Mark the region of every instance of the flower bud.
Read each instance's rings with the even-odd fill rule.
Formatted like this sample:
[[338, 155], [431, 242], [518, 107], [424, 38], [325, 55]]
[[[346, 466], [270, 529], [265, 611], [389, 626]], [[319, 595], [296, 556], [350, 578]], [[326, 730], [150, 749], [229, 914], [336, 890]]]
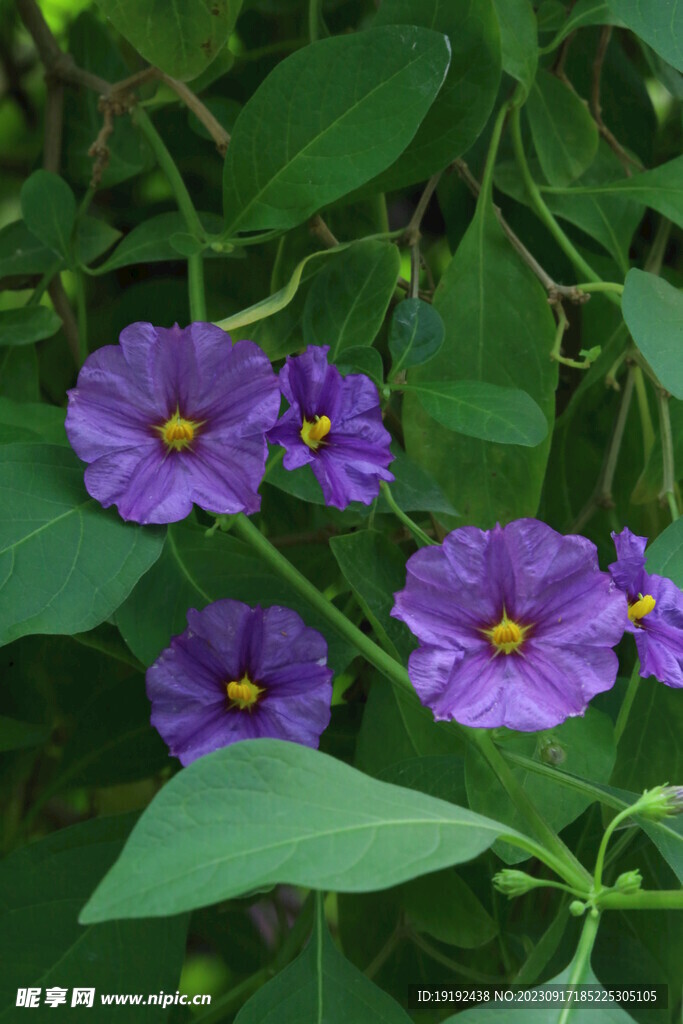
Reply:
[[552, 766], [560, 766], [566, 759], [566, 752], [563, 746], [558, 742], [554, 740], [547, 740], [540, 748], [539, 753], [541, 761], [546, 764]]
[[683, 786], [671, 786], [665, 784], [644, 792], [632, 809], [632, 813], [640, 815], [650, 820], [657, 821], [683, 812]]
[[613, 888], [617, 891], [623, 893], [633, 893], [639, 891], [642, 885], [642, 876], [639, 870], [635, 869], [621, 874], [616, 880]]
[[582, 917], [586, 909], [586, 904], [579, 900], [575, 900], [571, 902], [568, 909], [570, 914], [575, 917]]
[[493, 876], [493, 885], [500, 892], [510, 898], [513, 898], [524, 894], [532, 889], [543, 885], [543, 882], [530, 876], [524, 872], [513, 869], [504, 869]]

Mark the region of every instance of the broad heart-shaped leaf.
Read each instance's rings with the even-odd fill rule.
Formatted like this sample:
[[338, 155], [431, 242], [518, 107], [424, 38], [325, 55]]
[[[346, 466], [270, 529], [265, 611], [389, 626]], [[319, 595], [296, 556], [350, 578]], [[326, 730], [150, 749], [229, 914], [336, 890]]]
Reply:
[[[565, 756], [562, 768], [575, 774], [601, 782], [609, 781], [616, 757], [612, 721], [604, 714], [589, 706], [584, 717], [570, 718], [554, 729], [535, 734], [508, 733], [501, 743], [502, 749], [543, 762], [543, 748], [548, 745], [561, 750]], [[513, 768], [520, 783], [551, 826], [559, 831], [580, 815], [592, 802], [591, 797], [562, 789], [552, 778]], [[466, 755], [466, 778], [469, 805], [478, 811], [506, 821], [512, 826], [517, 826], [521, 821], [515, 808], [488, 765], [472, 746]], [[498, 853], [508, 863], [516, 863], [526, 858], [526, 853], [501, 843]]]
[[546, 195], [595, 196], [621, 196], [633, 199], [653, 209], [670, 219], [680, 227], [683, 227], [683, 155], [650, 170], [611, 183], [581, 186], [574, 186], [570, 188], [541, 187], [541, 191]]
[[98, 4], [117, 29], [138, 51], [148, 61], [172, 77], [188, 80], [198, 76], [213, 60], [228, 38], [239, 12], [242, 0], [98, 0]]
[[71, 633], [89, 630], [110, 616], [125, 599], [141, 576], [153, 565], [162, 551], [164, 530], [145, 528], [123, 522], [114, 510], [105, 511], [84, 491], [82, 465], [70, 449], [60, 446], [17, 444], [0, 446], [0, 491], [3, 495], [0, 520], [0, 644], [30, 633]]
[[437, 310], [430, 304], [418, 298], [408, 298], [399, 303], [394, 309], [390, 326], [388, 344], [393, 360], [392, 375], [410, 367], [423, 364], [433, 357], [440, 349], [444, 339], [445, 331], [443, 322]]
[[152, 570], [141, 579], [126, 602], [121, 605], [116, 614], [117, 625], [130, 649], [143, 664], [150, 665], [173, 637], [187, 629], [186, 613], [188, 608], [200, 609], [212, 601], [228, 597], [254, 605], [260, 603], [265, 606], [279, 604], [296, 609], [308, 625], [319, 629], [326, 637], [329, 649], [328, 660], [335, 671], [342, 671], [355, 655], [355, 650], [332, 629], [324, 618], [307, 603], [285, 582], [272, 574], [252, 550], [234, 538], [220, 533], [208, 538], [205, 530], [190, 520], [169, 526], [162, 556]]
[[396, 1002], [368, 979], [338, 951], [330, 935], [324, 917], [322, 896], [316, 896], [316, 913], [313, 933], [306, 947], [297, 959], [256, 992], [235, 1017], [235, 1024], [358, 1024], [409, 1024], [411, 1019]]
[[[437, 288], [433, 302], [446, 324], [446, 342], [427, 366], [408, 373], [408, 383], [419, 385], [425, 380], [477, 380], [502, 386], [524, 388], [550, 421], [554, 408], [554, 390], [558, 372], [549, 359], [554, 337], [554, 321], [543, 289], [509, 245], [488, 202], [480, 199], [476, 215]], [[464, 518], [457, 525], [472, 523], [483, 527], [536, 513], [549, 449], [549, 439], [535, 448], [522, 450], [464, 437], [450, 432], [426, 414], [417, 395], [407, 394], [404, 401], [403, 422], [408, 454], [432, 474]]]
[[[104, 879], [81, 914], [81, 921], [88, 923], [119, 918], [167, 915], [221, 901], [275, 883], [288, 883], [314, 889], [355, 892], [387, 888], [407, 879], [474, 858], [503, 833], [508, 840], [512, 831], [468, 810], [372, 779], [319, 751], [284, 741], [259, 739], [234, 744], [197, 760], [173, 777], [145, 810], [116, 865]], [[513, 831], [514, 841], [526, 846], [530, 841]]]
[[366, 614], [383, 646], [390, 647], [394, 656], [400, 660], [405, 659], [415, 645], [407, 627], [389, 616], [394, 603], [393, 594], [405, 585], [405, 559], [400, 550], [384, 535], [374, 530], [359, 530], [353, 533], [330, 538], [330, 547], [342, 573], [349, 584]]
[[186, 917], [85, 926], [78, 925], [77, 914], [93, 888], [115, 860], [135, 820], [135, 815], [99, 818], [60, 831], [12, 853], [0, 864], [0, 952], [2, 967], [0, 1022], [14, 1024], [21, 1014], [16, 1005], [18, 987], [42, 987], [41, 1005], [31, 1011], [31, 1018], [40, 1021], [52, 1020], [53, 1008], [43, 1003], [45, 989], [57, 986], [67, 989], [68, 1008], [73, 988], [96, 988], [95, 1003], [83, 1016], [95, 1024], [117, 1020], [126, 1023], [168, 1020], [168, 1010], [161, 1005], [145, 1007], [118, 1005], [114, 1011], [100, 1005], [100, 994], [122, 992], [122, 976], [132, 992], [175, 992], [183, 960], [187, 922]]
[[500, 35], [492, 0], [383, 0], [372, 25], [415, 25], [447, 35], [451, 49], [450, 66], [442, 89], [414, 138], [397, 160], [375, 183], [377, 189], [386, 191], [419, 181], [440, 170], [471, 147], [485, 125], [493, 106], [499, 85], [501, 68]]
[[43, 170], [36, 170], [24, 183], [21, 190], [21, 203], [23, 219], [29, 230], [56, 254], [60, 255], [69, 261], [71, 250], [71, 239], [76, 213], [76, 202], [72, 191], [65, 181], [56, 174]]
[[663, 279], [650, 273], [634, 269], [627, 274], [622, 301], [622, 310], [625, 321], [636, 344], [651, 366], [663, 387], [678, 399], [683, 399], [683, 294]]
[[544, 174], [551, 185], [565, 186], [578, 177], [590, 166], [597, 152], [599, 139], [597, 126], [586, 106], [577, 94], [556, 76], [541, 68], [530, 91], [526, 108], [536, 151]]
[[500, 27], [503, 70], [520, 82], [528, 93], [536, 74], [538, 58], [537, 27], [536, 16], [529, 0], [494, 0], [494, 6]]
[[[625, 276], [630, 267], [629, 252], [631, 241], [645, 211], [645, 204], [621, 194], [575, 194], [573, 190], [568, 190], [563, 193], [546, 193], [545, 200], [550, 210], [558, 217], [575, 225], [599, 242], [613, 258]], [[623, 168], [616, 156], [602, 139], [595, 160], [580, 179], [581, 186], [600, 185], [619, 180], [623, 174]], [[496, 186], [519, 202], [530, 206], [529, 195], [516, 163], [504, 162], [497, 166], [494, 178]], [[536, 175], [532, 160], [532, 173], [538, 181], [541, 173]]]
[[611, 12], [658, 53], [666, 61], [679, 71], [683, 73], [683, 5], [680, 0], [608, 0]]
[[400, 267], [400, 255], [397, 247], [391, 243], [374, 240], [364, 240], [353, 244], [335, 259], [330, 261], [317, 275], [307, 295], [303, 316], [304, 336], [309, 344], [330, 346], [329, 360], [334, 363], [345, 349], [372, 345], [380, 328], [397, 283]]
[[649, 572], [668, 577], [673, 580], [679, 588], [683, 589], [683, 518], [679, 518], [663, 531], [647, 549], [647, 562], [646, 567]]
[[431, 417], [451, 431], [486, 441], [532, 447], [541, 443], [548, 434], [548, 424], [544, 414], [536, 402], [525, 392], [519, 389], [502, 387], [478, 381], [424, 381], [409, 386], [416, 394], [423, 407]]
[[61, 320], [53, 310], [45, 306], [26, 306], [0, 311], [0, 345], [15, 346], [28, 345], [52, 336], [61, 328]]
[[450, 59], [449, 43], [442, 34], [408, 26], [391, 26], [325, 39], [298, 50], [275, 67], [244, 107], [236, 122], [224, 169], [224, 212], [227, 233], [265, 228], [286, 228], [294, 226], [323, 206], [352, 191], [391, 164], [409, 143], [443, 83]]
[[33, 443], [68, 444], [64, 427], [65, 409], [43, 403], [31, 403], [17, 402], [5, 397], [0, 397], [0, 443], [4, 444], [29, 441]]

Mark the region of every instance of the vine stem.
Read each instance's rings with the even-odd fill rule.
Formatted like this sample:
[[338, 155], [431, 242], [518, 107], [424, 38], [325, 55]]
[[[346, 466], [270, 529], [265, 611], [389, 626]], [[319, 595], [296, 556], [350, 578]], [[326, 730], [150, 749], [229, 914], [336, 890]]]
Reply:
[[639, 670], [641, 665], [637, 659], [628, 684], [627, 690], [620, 708], [614, 730], [614, 735], [615, 745], [618, 745], [626, 726], [630, 711], [636, 697], [640, 682]]
[[[360, 654], [394, 684], [403, 689], [414, 692], [407, 670], [345, 617], [341, 611], [324, 597], [312, 583], [282, 555], [244, 514], [239, 514], [231, 522], [231, 531], [248, 544], [283, 578], [328, 621], [339, 634], [356, 648]], [[469, 729], [462, 729], [464, 737], [476, 745], [544, 848], [532, 851], [574, 888], [588, 890], [593, 879], [539, 813], [500, 754], [487, 733]], [[527, 848], [537, 847], [527, 841]]]
[[[593, 909], [586, 918], [573, 963], [568, 981], [568, 986], [581, 984], [585, 978], [590, 965], [590, 960], [599, 926], [600, 916], [598, 912]], [[558, 1020], [558, 1024], [567, 1024], [574, 1009], [573, 1000], [564, 1006]]]
[[[521, 131], [521, 112], [519, 107], [513, 107], [510, 122], [512, 140], [517, 162], [533, 207], [541, 220], [553, 236], [560, 247], [572, 262], [579, 273], [591, 283], [604, 284], [599, 276], [583, 258], [559, 225], [547, 206], [536, 183], [531, 174], [525, 155]], [[608, 299], [619, 306], [620, 300], [616, 294], [609, 290], [604, 293]]]
[[379, 485], [387, 503], [395, 515], [408, 529], [422, 546], [437, 544], [436, 541], [428, 536], [400, 507], [395, 500], [387, 483], [383, 481]]
[[668, 393], [659, 387], [657, 393], [662, 443], [663, 471], [663, 484], [660, 498], [666, 497], [673, 522], [680, 517], [675, 495], [675, 471], [673, 442]]

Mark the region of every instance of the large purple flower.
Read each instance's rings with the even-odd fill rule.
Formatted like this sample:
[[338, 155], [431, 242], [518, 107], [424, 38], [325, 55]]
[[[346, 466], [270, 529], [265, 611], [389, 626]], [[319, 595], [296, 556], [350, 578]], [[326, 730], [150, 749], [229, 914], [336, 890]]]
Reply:
[[263, 475], [267, 454], [266, 431], [277, 419], [280, 400], [276, 379], [266, 355], [250, 340], [232, 345], [226, 333], [209, 323], [194, 323], [184, 329], [165, 329], [142, 322], [130, 325], [120, 335], [120, 346], [104, 346], [89, 356], [79, 374], [77, 387], [70, 391], [66, 427], [69, 439], [78, 456], [89, 464], [85, 474], [86, 489], [105, 507], [116, 504], [122, 518], [143, 523], [170, 523], [187, 517], [195, 501], [201, 508], [218, 513], [255, 512], [261, 506], [257, 490]]
[[184, 766], [201, 756], [238, 740], [267, 737], [288, 740], [316, 748], [330, 718], [332, 671], [326, 667], [327, 645], [321, 633], [306, 626], [298, 614], [284, 607], [252, 608], [239, 601], [224, 599], [210, 604], [201, 611], [190, 609], [187, 614], [188, 630], [173, 639], [146, 673], [147, 693], [152, 705], [151, 723]]
[[291, 406], [267, 436], [270, 441], [285, 447], [284, 468], [291, 471], [309, 463], [321, 486], [326, 504], [342, 509], [355, 500], [368, 505], [377, 497], [381, 480], [392, 481], [394, 476], [387, 468], [393, 458], [390, 447], [391, 436], [383, 426], [377, 388], [369, 378], [359, 373], [342, 377], [336, 366], [327, 363], [328, 346], [320, 347], [309, 346], [302, 355], [288, 358], [279, 376], [280, 388]]
[[598, 565], [596, 546], [581, 536], [562, 536], [538, 520], [522, 519], [489, 531], [465, 526], [446, 536], [443, 545], [423, 548], [408, 560], [406, 588], [395, 595], [394, 616], [406, 623], [422, 644], [409, 658], [409, 675], [422, 701], [432, 709], [437, 720], [455, 719], [468, 727], [508, 727], [522, 732], [554, 727], [567, 718], [583, 714], [590, 699], [613, 686], [619, 664], [612, 648], [624, 635], [625, 598]]
[[626, 527], [620, 534], [612, 533], [618, 560], [609, 566], [614, 582], [626, 594], [628, 601], [628, 618], [624, 627], [634, 634], [641, 666], [640, 673], [643, 677], [653, 676], [670, 687], [683, 687], [683, 593], [670, 579], [645, 572], [645, 552], [647, 538], [635, 535]]

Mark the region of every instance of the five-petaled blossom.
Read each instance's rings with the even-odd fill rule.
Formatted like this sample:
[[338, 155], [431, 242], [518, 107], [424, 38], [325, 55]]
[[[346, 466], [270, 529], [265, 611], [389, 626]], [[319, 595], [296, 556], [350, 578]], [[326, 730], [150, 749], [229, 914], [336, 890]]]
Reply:
[[393, 475], [387, 468], [393, 459], [390, 449], [390, 435], [383, 425], [377, 389], [373, 382], [363, 374], [353, 374], [343, 377], [335, 366], [327, 363], [328, 347], [309, 346], [301, 356], [288, 357], [279, 377], [280, 387], [290, 406], [274, 428], [268, 432], [268, 440], [285, 447], [284, 468], [291, 471], [309, 463], [323, 491], [326, 504], [344, 510], [353, 500], [369, 505], [379, 493], [380, 481], [393, 481]]
[[599, 568], [596, 547], [584, 537], [560, 535], [544, 523], [531, 519], [523, 519], [486, 531], [471, 527], [458, 528], [445, 538], [443, 545], [423, 548], [408, 560], [406, 588], [396, 594], [392, 615], [406, 623], [422, 644], [410, 657], [409, 674], [419, 696], [439, 720], [454, 719], [469, 727], [505, 727], [521, 731], [535, 731], [556, 726], [567, 718], [583, 714], [591, 698], [613, 686], [619, 662], [612, 648], [622, 638], [626, 613], [625, 597]]
[[315, 747], [329, 722], [332, 691], [332, 671], [326, 667], [327, 644], [320, 632], [305, 625], [298, 613], [284, 607], [254, 608], [236, 600], [222, 599], [200, 610], [190, 609], [187, 614], [188, 629], [172, 641], [146, 673], [147, 693], [152, 705], [151, 723], [184, 766], [201, 756], [239, 740], [255, 738], [277, 738]]
[[196, 322], [185, 328], [164, 329], [141, 321], [122, 330], [119, 346], [104, 346], [90, 355], [79, 373], [77, 388], [70, 390], [66, 429], [71, 444], [80, 458], [89, 464], [85, 473], [86, 490], [106, 508], [115, 503], [122, 518], [143, 523], [170, 523], [186, 518], [194, 504], [217, 513], [257, 512], [261, 504], [257, 490], [264, 472], [267, 449], [265, 434], [278, 418], [280, 399], [276, 377], [265, 354], [250, 340], [231, 345], [229, 336], [212, 324]]
[[635, 535], [626, 527], [620, 534], [612, 533], [617, 553], [617, 561], [608, 566], [615, 584], [626, 594], [628, 601], [628, 618], [625, 624], [625, 629], [634, 634], [640, 662], [640, 676], [645, 677], [654, 676], [657, 680], [671, 687], [683, 687], [683, 593], [672, 580], [645, 571], [645, 552], [647, 538]]

